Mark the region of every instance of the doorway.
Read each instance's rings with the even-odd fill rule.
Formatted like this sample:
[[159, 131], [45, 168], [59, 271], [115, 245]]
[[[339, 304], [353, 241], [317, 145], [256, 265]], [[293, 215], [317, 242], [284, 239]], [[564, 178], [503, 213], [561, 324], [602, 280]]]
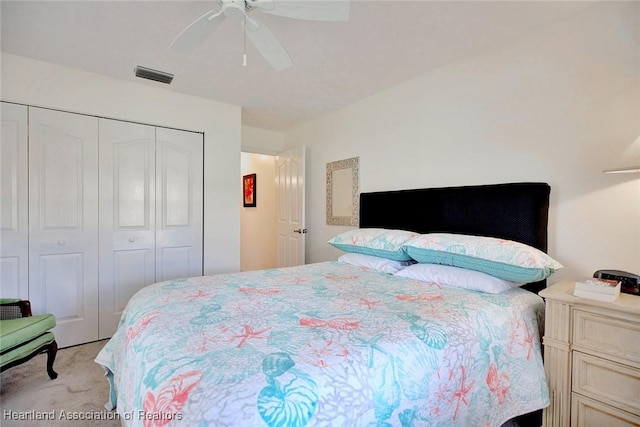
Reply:
[[240, 198], [241, 208], [241, 219], [240, 270], [245, 271], [274, 268], [276, 267], [276, 180], [275, 156], [255, 153], [241, 152], [241, 176], [255, 174], [254, 194], [256, 206], [246, 207]]

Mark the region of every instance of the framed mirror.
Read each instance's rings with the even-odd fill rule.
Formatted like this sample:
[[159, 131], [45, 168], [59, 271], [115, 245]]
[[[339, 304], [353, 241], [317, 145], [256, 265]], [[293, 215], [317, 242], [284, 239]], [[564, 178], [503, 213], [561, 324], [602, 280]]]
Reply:
[[326, 224], [331, 225], [358, 226], [359, 198], [359, 157], [351, 158], [327, 163], [326, 168]]

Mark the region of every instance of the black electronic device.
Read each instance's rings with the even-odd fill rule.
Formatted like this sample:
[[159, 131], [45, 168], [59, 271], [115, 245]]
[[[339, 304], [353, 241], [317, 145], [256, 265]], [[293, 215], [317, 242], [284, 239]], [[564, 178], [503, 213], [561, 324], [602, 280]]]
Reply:
[[608, 279], [613, 280], [617, 280], [621, 282], [621, 292], [634, 295], [640, 295], [640, 275], [618, 270], [597, 270], [593, 275], [594, 278]]

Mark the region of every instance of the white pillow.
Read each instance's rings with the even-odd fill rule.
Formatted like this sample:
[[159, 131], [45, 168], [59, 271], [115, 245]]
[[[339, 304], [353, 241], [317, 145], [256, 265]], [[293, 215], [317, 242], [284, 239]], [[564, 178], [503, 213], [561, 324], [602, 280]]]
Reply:
[[375, 270], [386, 273], [395, 273], [399, 271], [412, 263], [411, 261], [399, 261], [368, 255], [356, 253], [348, 253], [341, 255], [338, 259], [338, 261]]
[[409, 266], [401, 270], [394, 274], [396, 276], [438, 284], [443, 286], [460, 288], [488, 293], [499, 293], [515, 287], [522, 286], [522, 283], [515, 283], [498, 278], [479, 271], [444, 265], [421, 263]]

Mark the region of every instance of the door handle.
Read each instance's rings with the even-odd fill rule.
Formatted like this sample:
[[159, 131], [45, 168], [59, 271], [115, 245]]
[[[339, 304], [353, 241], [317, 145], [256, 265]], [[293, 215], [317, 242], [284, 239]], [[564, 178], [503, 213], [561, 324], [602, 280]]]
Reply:
[[303, 229], [297, 229], [293, 230], [293, 232], [301, 234], [306, 234], [308, 230], [305, 228]]

